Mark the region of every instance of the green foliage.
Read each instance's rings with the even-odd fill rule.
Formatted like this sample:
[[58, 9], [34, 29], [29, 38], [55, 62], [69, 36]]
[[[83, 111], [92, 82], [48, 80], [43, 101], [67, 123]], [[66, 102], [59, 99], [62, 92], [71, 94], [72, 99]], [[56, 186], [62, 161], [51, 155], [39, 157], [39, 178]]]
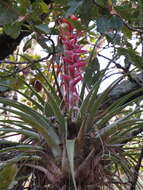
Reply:
[[84, 77], [84, 81], [90, 89], [91, 89], [96, 82], [97, 81], [99, 80], [100, 74], [100, 65], [97, 58], [95, 58], [95, 60], [94, 58], [88, 66], [87, 66]]
[[48, 13], [49, 9], [47, 5], [48, 4], [46, 4], [42, 1], [35, 1], [32, 5], [32, 9], [31, 18], [35, 23], [38, 22], [40, 22], [40, 15], [44, 13]]
[[118, 51], [119, 55], [124, 55], [128, 61], [129, 61], [138, 68], [141, 69], [143, 69], [143, 58], [139, 55], [140, 54], [133, 49], [131, 48], [126, 49], [124, 48], [118, 48]]
[[100, 8], [93, 4], [94, 3], [90, 0], [84, 0], [84, 4], [83, 2], [82, 4], [79, 8], [79, 12], [78, 10], [80, 17], [81, 19], [82, 17], [82, 21], [87, 28], [89, 23], [91, 20], [97, 19], [100, 15], [101, 16], [100, 12]]
[[4, 28], [5, 33], [13, 38], [15, 38], [15, 39], [19, 36], [21, 28], [20, 24], [14, 24], [12, 25], [8, 24], [10, 25], [5, 25]]
[[42, 32], [46, 34], [51, 32], [50, 31], [50, 30], [47, 24], [39, 24], [41, 25], [36, 25], [36, 28]]
[[1, 190], [5, 190], [9, 188], [11, 189], [13, 185], [12, 184], [12, 183], [16, 176], [18, 169], [17, 171], [17, 167], [16, 164], [10, 164], [12, 165], [8, 164], [2, 164], [0, 167], [0, 179], [1, 183], [0, 184], [0, 188]]
[[0, 83], [0, 92], [4, 92], [10, 89], [9, 88], [8, 86], [11, 84], [11, 80], [1, 80]]
[[13, 22], [18, 18], [18, 14], [16, 13], [12, 7], [11, 7], [8, 9], [9, 8], [2, 5], [4, 4], [0, 5], [0, 21], [1, 25], [4, 25], [9, 24]]
[[97, 28], [98, 32], [103, 33], [109, 32], [111, 30], [120, 30], [122, 28], [123, 24], [122, 19], [119, 17], [115, 15], [111, 16], [113, 17], [105, 16], [101, 17], [97, 19]]
[[78, 8], [82, 5], [83, 1], [82, 0], [78, 1], [80, 0], [72, 0], [70, 1], [69, 1], [68, 5], [69, 7], [67, 11], [66, 12], [65, 17], [67, 17], [75, 13]]

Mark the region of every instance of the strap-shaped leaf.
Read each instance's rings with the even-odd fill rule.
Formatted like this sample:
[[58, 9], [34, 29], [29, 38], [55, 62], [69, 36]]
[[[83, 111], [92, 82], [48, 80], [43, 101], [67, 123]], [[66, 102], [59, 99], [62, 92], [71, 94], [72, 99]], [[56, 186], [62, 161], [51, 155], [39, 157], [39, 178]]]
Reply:
[[57, 95], [54, 88], [51, 85], [48, 80], [41, 71], [37, 68], [37, 69], [43, 78], [46, 82], [46, 83], [48, 86], [51, 92], [49, 92], [47, 88], [43, 83], [42, 85], [44, 89], [46, 94], [47, 94], [48, 98], [48, 100], [46, 104], [48, 104], [51, 108], [54, 114], [54, 115], [59, 123], [60, 125], [60, 129], [59, 129], [63, 135], [64, 133], [65, 135], [65, 126], [64, 117], [61, 111], [60, 107], [61, 101], [59, 97]]
[[13, 150], [27, 151], [38, 150], [42, 150], [42, 147], [40, 146], [26, 145], [18, 145], [14, 146], [1, 149], [0, 152], [7, 152]]
[[[0, 82], [0, 87], [5, 87], [5, 88], [13, 90], [17, 92], [24, 97], [29, 101], [33, 103], [33, 105], [34, 105], [41, 110], [43, 110], [43, 108], [41, 104], [40, 104], [36, 101], [30, 97], [28, 96], [24, 93], [18, 90], [11, 87], [12, 86], [1, 84]], [[36, 92], [35, 91], [35, 93], [36, 93]], [[38, 96], [38, 93], [37, 94]]]
[[111, 106], [110, 105], [108, 109], [107, 107], [106, 114], [101, 118], [102, 119], [98, 121], [97, 124], [100, 128], [101, 125], [101, 127], [114, 116], [116, 115], [122, 110], [126, 107], [130, 105], [132, 103], [138, 101], [142, 99], [142, 96], [140, 96], [128, 102], [126, 101], [130, 100], [130, 98], [135, 96], [137, 94], [142, 92], [143, 90], [143, 89], [139, 89], [126, 95], [122, 97], [118, 100], [114, 102]]
[[25, 135], [30, 137], [31, 139], [40, 140], [40, 137], [36, 132], [28, 130], [22, 129], [17, 129], [11, 128], [5, 127], [7, 128], [0, 128], [0, 131], [8, 133], [8, 132], [12, 133], [10, 132], [16, 132], [16, 133]]
[[71, 171], [71, 175], [72, 177], [75, 190], [77, 190], [75, 178], [74, 171], [74, 160], [75, 146], [75, 140], [66, 140], [67, 155], [68, 155], [69, 164]]
[[127, 123], [129, 124], [125, 126], [127, 127], [123, 129], [125, 130], [121, 130], [118, 134], [112, 136], [112, 139], [110, 141], [111, 144], [122, 144], [123, 142], [127, 142], [128, 140], [128, 142], [137, 136], [132, 134], [139, 129], [141, 129], [143, 125], [143, 123], [142, 125], [143, 120], [140, 125], [140, 123], [133, 123], [133, 126], [131, 126], [131, 123]]
[[92, 104], [93, 103], [92, 100], [93, 98], [95, 102], [96, 96], [97, 98], [97, 93], [99, 89], [101, 82], [101, 80], [99, 80], [94, 86], [88, 94], [85, 99], [82, 103], [80, 109], [79, 116], [78, 114], [78, 119], [76, 120], [81, 120], [85, 117], [86, 113], [88, 113], [89, 108]]
[[64, 116], [61, 111], [59, 103], [58, 105], [53, 95], [47, 91], [46, 92], [48, 96], [48, 103], [53, 111], [56, 118], [60, 125], [60, 129], [59, 129], [64, 136], [65, 133], [65, 121]]
[[13, 184], [12, 183], [16, 176], [17, 172], [17, 168], [16, 164], [10, 164], [12, 165], [7, 164], [6, 163], [2, 169], [0, 169], [0, 190], [7, 190], [9, 186]]
[[[51, 126], [50, 125], [45, 117], [32, 109], [25, 105], [12, 100], [9, 100], [4, 98], [0, 98], [0, 103], [5, 103], [3, 104], [8, 105], [14, 108], [16, 108], [16, 111], [15, 109], [11, 109], [2, 107], [0, 107], [0, 109], [6, 110], [19, 116], [20, 116], [21, 120], [25, 121], [27, 123], [33, 127], [31, 128], [33, 128], [39, 131], [39, 133], [41, 133], [50, 147], [53, 147], [54, 154], [56, 154], [56, 151], [59, 155], [59, 138], [54, 130], [55, 129]], [[17, 111], [18, 110], [20, 111]]]
[[29, 85], [31, 84], [28, 84], [25, 80], [20, 77], [19, 76], [19, 80], [21, 80], [27, 87], [36, 97], [41, 104], [42, 105], [44, 105], [44, 100], [43, 99], [39, 94], [39, 92], [38, 94], [34, 88]]
[[[41, 78], [42, 76], [45, 81], [46, 85], [42, 84], [42, 85], [46, 90], [46, 86], [48, 86], [50, 90], [50, 92], [54, 98], [58, 105], [59, 103], [60, 105], [61, 100], [60, 99], [57, 95], [56, 90], [55, 92], [55, 88], [53, 88], [47, 77], [43, 74], [39, 68], [38, 67], [36, 68], [41, 76]], [[48, 91], [47, 89], [46, 91]]]
[[27, 130], [31, 132], [35, 132], [30, 126], [23, 121], [20, 120], [20, 117], [18, 117], [14, 116], [19, 120], [12, 120], [14, 119], [10, 120], [11, 119], [7, 120], [0, 120], [0, 123], [3, 123], [4, 126], [6, 126], [6, 124], [11, 124], [9, 125], [15, 126], [19, 128], [21, 128]]
[[109, 125], [108, 125], [99, 131], [98, 132], [97, 138], [99, 136], [103, 138], [104, 137], [109, 137], [107, 136], [112, 135], [118, 130], [122, 130], [122, 128], [127, 127], [132, 127], [132, 126], [137, 124], [139, 121], [139, 123], [143, 122], [143, 119], [138, 119], [124, 120], [124, 118], [123, 118], [119, 120], [118, 120], [115, 122]]
[[121, 76], [121, 77], [114, 81], [105, 91], [100, 94], [102, 95], [98, 95], [96, 99], [95, 100], [94, 96], [92, 97], [89, 109], [91, 119], [93, 120], [93, 119], [96, 115], [96, 114], [99, 110], [101, 107], [103, 103], [107, 97], [109, 93], [112, 89], [114, 87], [123, 79], [123, 76]]

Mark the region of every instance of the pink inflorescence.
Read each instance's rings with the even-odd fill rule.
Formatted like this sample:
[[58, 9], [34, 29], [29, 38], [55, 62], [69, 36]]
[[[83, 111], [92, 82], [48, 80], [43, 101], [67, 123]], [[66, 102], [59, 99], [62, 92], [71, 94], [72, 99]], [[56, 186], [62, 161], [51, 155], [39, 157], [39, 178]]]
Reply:
[[[83, 69], [87, 63], [86, 62], [81, 56], [82, 55], [86, 53], [86, 51], [82, 49], [84, 48], [78, 43], [78, 40], [81, 36], [81, 32], [76, 30], [72, 25], [73, 24], [69, 23], [66, 19], [61, 19], [60, 24], [61, 22], [60, 36], [63, 46], [63, 52], [62, 59], [63, 63], [61, 72], [62, 88], [64, 90], [62, 90], [66, 107], [66, 108], [68, 111], [72, 109], [78, 103], [79, 99], [79, 95], [77, 91], [76, 85], [83, 79], [82, 75]], [[74, 20], [78, 20], [78, 18], [74, 16], [71, 16], [71, 19]]]

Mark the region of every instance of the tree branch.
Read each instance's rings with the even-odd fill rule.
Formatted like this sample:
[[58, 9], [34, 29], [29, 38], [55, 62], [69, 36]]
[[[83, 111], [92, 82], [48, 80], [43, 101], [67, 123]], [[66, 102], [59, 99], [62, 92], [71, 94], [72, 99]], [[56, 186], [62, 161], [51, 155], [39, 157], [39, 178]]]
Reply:
[[[120, 83], [115, 86], [111, 91], [108, 96], [106, 102], [103, 103], [103, 107], [106, 108], [110, 105], [115, 101], [124, 96], [138, 89], [142, 88], [143, 74], [143, 73], [141, 73], [136, 75], [140, 82], [140, 83], [133, 79], [134, 80], [124, 80]], [[134, 96], [129, 99], [130, 101], [136, 97], [138, 97], [142, 95], [143, 95], [143, 92], [140, 92], [138, 93]]]

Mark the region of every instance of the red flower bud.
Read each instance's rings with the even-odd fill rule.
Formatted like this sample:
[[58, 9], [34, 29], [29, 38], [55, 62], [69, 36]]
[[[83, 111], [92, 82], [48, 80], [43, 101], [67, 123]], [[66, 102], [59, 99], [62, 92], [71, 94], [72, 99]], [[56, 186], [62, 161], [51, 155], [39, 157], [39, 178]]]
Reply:
[[75, 21], [79, 20], [77, 19], [79, 18], [74, 15], [71, 15], [70, 18]]

